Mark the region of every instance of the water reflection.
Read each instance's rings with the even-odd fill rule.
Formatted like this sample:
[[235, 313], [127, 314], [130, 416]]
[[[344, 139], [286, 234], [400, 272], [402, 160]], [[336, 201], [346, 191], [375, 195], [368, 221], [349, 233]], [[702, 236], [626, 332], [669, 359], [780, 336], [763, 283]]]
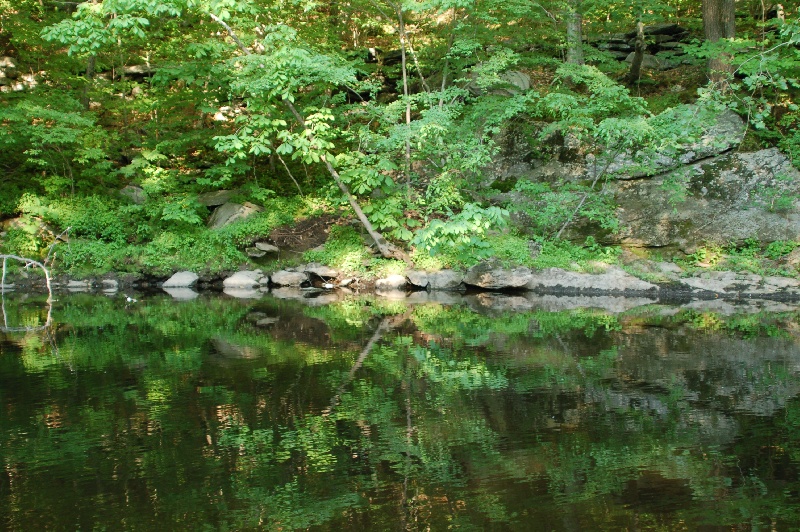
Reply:
[[[244, 299], [199, 294], [176, 301], [164, 296], [144, 297], [132, 305], [121, 296], [64, 295], [54, 304], [49, 332], [29, 330], [0, 335], [0, 527], [10, 530], [108, 528], [114, 529], [475, 528], [500, 527], [525, 530], [794, 528], [799, 525], [800, 357], [796, 312], [768, 313], [751, 304], [744, 312], [671, 307], [617, 298], [595, 298], [588, 310], [582, 300], [486, 295], [409, 305], [408, 300], [315, 295], [288, 293]], [[4, 306], [13, 323], [36, 324], [48, 320], [43, 299], [17, 298]]]

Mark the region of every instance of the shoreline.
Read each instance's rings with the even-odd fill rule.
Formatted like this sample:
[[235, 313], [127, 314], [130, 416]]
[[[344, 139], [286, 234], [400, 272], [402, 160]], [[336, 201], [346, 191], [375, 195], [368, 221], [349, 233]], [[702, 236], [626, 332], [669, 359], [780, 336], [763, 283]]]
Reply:
[[[525, 268], [503, 268], [488, 260], [466, 271], [442, 270], [430, 272], [410, 269], [402, 273], [372, 280], [355, 277], [346, 277], [331, 268], [314, 263], [270, 272], [258, 270], [243, 270], [210, 278], [202, 278], [191, 272], [179, 272], [169, 278], [138, 274], [109, 273], [78, 279], [63, 274], [52, 276], [53, 293], [86, 292], [113, 294], [122, 291], [145, 292], [188, 290], [192, 292], [262, 293], [293, 289], [305, 294], [333, 293], [352, 294], [416, 293], [459, 294], [467, 296], [483, 294], [503, 294], [516, 297], [537, 296], [647, 298], [656, 301], [679, 303], [695, 300], [712, 300], [737, 301], [760, 300], [800, 304], [800, 281], [795, 278], [712, 270], [685, 273], [673, 266], [663, 267], [661, 278], [649, 281], [637, 277], [617, 266], [608, 266], [595, 273], [577, 272], [555, 268], [532, 270]], [[5, 294], [47, 292], [43, 277], [24, 272], [8, 275], [2, 290]]]

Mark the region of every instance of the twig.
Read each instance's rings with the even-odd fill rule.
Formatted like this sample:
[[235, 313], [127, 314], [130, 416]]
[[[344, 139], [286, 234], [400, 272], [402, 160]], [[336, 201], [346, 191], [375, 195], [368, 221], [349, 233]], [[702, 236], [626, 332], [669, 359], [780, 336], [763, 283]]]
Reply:
[[225, 28], [229, 35], [243, 52], [247, 55], [251, 55], [251, 53], [244, 45], [230, 26], [224, 21], [217, 16], [212, 13], [209, 13], [210, 18], [221, 25]]
[[286, 164], [280, 155], [276, 151], [275, 153], [279, 160], [285, 169], [287, 173], [297, 188], [301, 197], [303, 197], [303, 193], [300, 186], [297, 181], [294, 177]]
[[589, 190], [583, 196], [577, 207], [575, 209], [564, 223], [554, 238], [558, 239], [566, 228], [572, 221], [574, 217], [580, 210], [591, 192], [593, 192], [594, 188], [600, 177], [604, 176], [609, 167], [620, 153], [621, 148], [618, 148], [601, 171], [602, 172], [596, 174]]

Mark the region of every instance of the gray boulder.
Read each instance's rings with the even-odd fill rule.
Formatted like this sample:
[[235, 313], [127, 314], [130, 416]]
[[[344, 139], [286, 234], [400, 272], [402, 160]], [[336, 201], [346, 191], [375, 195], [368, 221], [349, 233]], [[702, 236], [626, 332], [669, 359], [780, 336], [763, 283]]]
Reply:
[[253, 271], [240, 271], [227, 278], [223, 282], [224, 289], [233, 288], [243, 288], [258, 287], [264, 279], [263, 273], [259, 270]]
[[711, 271], [690, 277], [681, 279], [682, 283], [690, 287], [697, 292], [713, 292], [727, 298], [747, 295], [748, 297], [757, 296], [770, 296], [778, 294], [797, 296], [800, 292], [800, 281], [792, 278], [765, 276], [727, 271]]
[[464, 283], [468, 285], [476, 286], [487, 289], [511, 289], [524, 287], [532, 278], [532, 273], [530, 269], [523, 267], [508, 269], [503, 268], [499, 261], [493, 260], [488, 260], [477, 264], [469, 269], [463, 279]]
[[464, 275], [452, 270], [444, 270], [432, 272], [417, 270], [407, 270], [406, 277], [411, 285], [432, 290], [458, 290], [463, 284]]
[[228, 202], [236, 192], [231, 190], [218, 190], [199, 195], [197, 199], [199, 203], [208, 207], [214, 207], [222, 205]]
[[306, 274], [302, 272], [291, 271], [287, 270], [280, 270], [273, 273], [270, 278], [273, 285], [292, 287], [298, 287], [309, 279]]
[[191, 287], [198, 281], [199, 277], [196, 273], [188, 271], [184, 271], [176, 273], [161, 285], [165, 288], [174, 288]]
[[623, 152], [616, 155], [613, 160], [602, 154], [598, 156], [596, 167], [592, 155], [587, 157], [587, 177], [593, 177], [591, 169], [598, 167], [605, 169], [606, 173], [620, 179], [631, 179], [655, 175], [714, 156], [719, 155], [736, 147], [741, 143], [746, 130], [746, 124], [737, 114], [729, 110], [717, 113], [690, 104], [666, 111], [657, 117], [659, 121], [678, 122], [687, 133], [693, 133], [696, 139], [681, 146], [672, 153], [643, 151], [639, 153]]
[[249, 258], [261, 258], [265, 256], [266, 252], [262, 251], [255, 247], [251, 247], [246, 249], [245, 252]]
[[274, 245], [264, 242], [256, 242], [254, 245], [256, 249], [265, 252], [265, 254], [272, 253], [279, 253], [280, 249]]
[[617, 266], [610, 266], [603, 272], [599, 274], [592, 274], [567, 271], [557, 268], [550, 268], [532, 273], [530, 281], [526, 285], [527, 289], [539, 292], [563, 291], [570, 292], [600, 292], [611, 293], [655, 291], [659, 288], [655, 285], [639, 279], [629, 274]]
[[237, 220], [245, 218], [262, 211], [264, 208], [248, 202], [243, 204], [233, 203], [225, 203], [216, 208], [210, 217], [207, 224], [210, 229], [218, 229], [229, 225]]
[[480, 95], [484, 93], [488, 90], [492, 94], [503, 96], [512, 96], [528, 90], [531, 85], [531, 79], [529, 75], [520, 71], [508, 71], [498, 74], [496, 83], [489, 80], [488, 87], [486, 82], [479, 79], [479, 75], [474, 72], [470, 74], [471, 81], [466, 88], [474, 95]]
[[375, 290], [384, 291], [398, 290], [407, 287], [407, 280], [404, 275], [392, 274], [385, 278], [379, 279], [375, 282]]
[[317, 263], [310, 263], [302, 268], [303, 271], [309, 274], [314, 278], [328, 280], [336, 278], [339, 276], [339, 272], [331, 267]]

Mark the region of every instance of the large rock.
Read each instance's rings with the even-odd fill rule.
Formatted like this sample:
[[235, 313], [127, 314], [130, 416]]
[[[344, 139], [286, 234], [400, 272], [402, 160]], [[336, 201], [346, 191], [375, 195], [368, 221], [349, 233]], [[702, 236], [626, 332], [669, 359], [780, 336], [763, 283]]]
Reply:
[[432, 272], [417, 270], [407, 270], [406, 276], [410, 284], [415, 286], [432, 290], [458, 290], [463, 284], [464, 275], [452, 270], [444, 270]]
[[181, 288], [185, 287], [187, 288], [195, 285], [199, 278], [199, 277], [196, 273], [188, 271], [184, 271], [176, 273], [161, 285], [165, 288]]
[[281, 270], [273, 273], [270, 277], [272, 284], [279, 286], [295, 287], [299, 287], [309, 279], [306, 274], [302, 272], [291, 271], [287, 270]]
[[397, 274], [393, 274], [385, 278], [379, 279], [375, 282], [375, 286], [376, 290], [383, 291], [399, 290], [407, 286], [407, 280], [405, 276]]
[[624, 244], [647, 247], [676, 246], [691, 253], [705, 243], [725, 244], [738, 243], [754, 237], [764, 242], [783, 240], [800, 240], [800, 211], [797, 207], [797, 199], [800, 195], [800, 174], [786, 157], [775, 148], [749, 153], [732, 153], [696, 163], [680, 170], [645, 180], [613, 182], [609, 187], [616, 197], [621, 231], [608, 239]]
[[10, 80], [17, 78], [18, 74], [16, 60], [8, 56], [0, 57], [0, 85], [6, 85], [10, 83]]
[[339, 275], [338, 271], [328, 266], [317, 263], [309, 263], [301, 269], [315, 278], [326, 280], [337, 278]]
[[257, 270], [253, 271], [240, 271], [227, 278], [223, 282], [224, 289], [233, 288], [246, 288], [257, 287], [262, 283], [265, 278], [261, 271]]
[[530, 269], [524, 267], [520, 267], [512, 269], [503, 268], [499, 261], [493, 260], [489, 260], [477, 264], [469, 269], [463, 279], [465, 284], [475, 286], [486, 289], [511, 289], [524, 287], [532, 278], [532, 274]]
[[528, 90], [531, 85], [531, 79], [529, 75], [520, 71], [507, 71], [497, 75], [498, 82], [493, 83], [490, 81], [488, 87], [484, 80], [480, 80], [478, 74], [474, 72], [470, 73], [471, 82], [467, 85], [467, 89], [476, 96], [484, 93], [488, 90], [492, 94], [503, 96], [512, 96]]
[[253, 247], [245, 249], [245, 252], [248, 257], [258, 259], [256, 258], [261, 258], [265, 256], [266, 252]]
[[197, 198], [198, 202], [203, 205], [209, 207], [214, 207], [222, 205], [230, 201], [230, 200], [236, 192], [232, 190], [218, 190], [202, 194]]
[[265, 254], [270, 253], [279, 253], [280, 249], [276, 246], [265, 242], [256, 242], [254, 245], [256, 249], [265, 252]]
[[658, 286], [636, 278], [618, 267], [612, 266], [607, 268], [605, 272], [598, 274], [592, 274], [567, 271], [557, 268], [550, 268], [532, 273], [530, 281], [526, 285], [526, 289], [542, 292], [564, 291], [570, 293], [617, 293], [634, 292], [638, 293], [657, 290]]
[[[659, 57], [648, 54], [644, 54], [642, 60], [641, 68], [652, 70], [668, 70], [676, 67], [677, 64], [663, 57]], [[636, 52], [631, 52], [625, 57], [625, 62], [632, 63]]]
[[746, 124], [737, 114], [729, 110], [718, 112], [691, 105], [687, 105], [666, 111], [657, 117], [660, 122], [677, 122], [687, 135], [691, 135], [696, 139], [679, 146], [670, 153], [659, 151], [653, 152], [644, 150], [635, 154], [629, 151], [616, 154], [613, 159], [602, 153], [596, 159], [591, 155], [587, 156], [583, 179], [593, 178], [595, 168], [601, 168], [607, 175], [620, 179], [633, 179], [655, 175], [723, 153], [737, 147], [741, 142], [746, 131]]
[[[489, 166], [486, 173], [496, 179], [506, 179], [510, 177], [557, 184], [563, 182], [592, 181], [598, 172], [603, 171], [602, 178], [635, 179], [656, 175], [729, 151], [739, 146], [746, 131], [746, 124], [737, 114], [729, 110], [719, 112], [694, 105], [682, 105], [664, 112], [654, 119], [654, 124], [665, 123], [678, 123], [685, 136], [685, 143], [667, 151], [655, 147], [635, 152], [627, 151], [593, 154], [585, 154], [586, 148], [579, 140], [559, 132], [552, 133], [545, 143], [555, 151], [555, 157], [546, 163], [526, 162], [519, 154], [529, 153], [532, 147], [529, 141], [521, 137], [507, 134], [503, 137], [510, 145], [504, 147], [502, 155]], [[489, 181], [482, 183], [486, 186], [492, 185]]]
[[137, 186], [129, 185], [120, 190], [120, 194], [125, 197], [126, 197], [135, 204], [139, 205], [143, 204], [146, 200], [146, 195], [143, 189]]
[[233, 203], [225, 203], [216, 208], [210, 217], [207, 224], [210, 229], [218, 229], [226, 226], [237, 220], [242, 219], [262, 211], [264, 208], [248, 202], [243, 204]]
[[745, 296], [762, 296], [773, 297], [778, 296], [797, 297], [800, 293], [800, 281], [795, 279], [782, 277], [762, 276], [754, 274], [725, 271], [711, 271], [690, 277], [681, 279], [682, 283], [690, 287], [697, 292], [713, 292], [727, 298]]

